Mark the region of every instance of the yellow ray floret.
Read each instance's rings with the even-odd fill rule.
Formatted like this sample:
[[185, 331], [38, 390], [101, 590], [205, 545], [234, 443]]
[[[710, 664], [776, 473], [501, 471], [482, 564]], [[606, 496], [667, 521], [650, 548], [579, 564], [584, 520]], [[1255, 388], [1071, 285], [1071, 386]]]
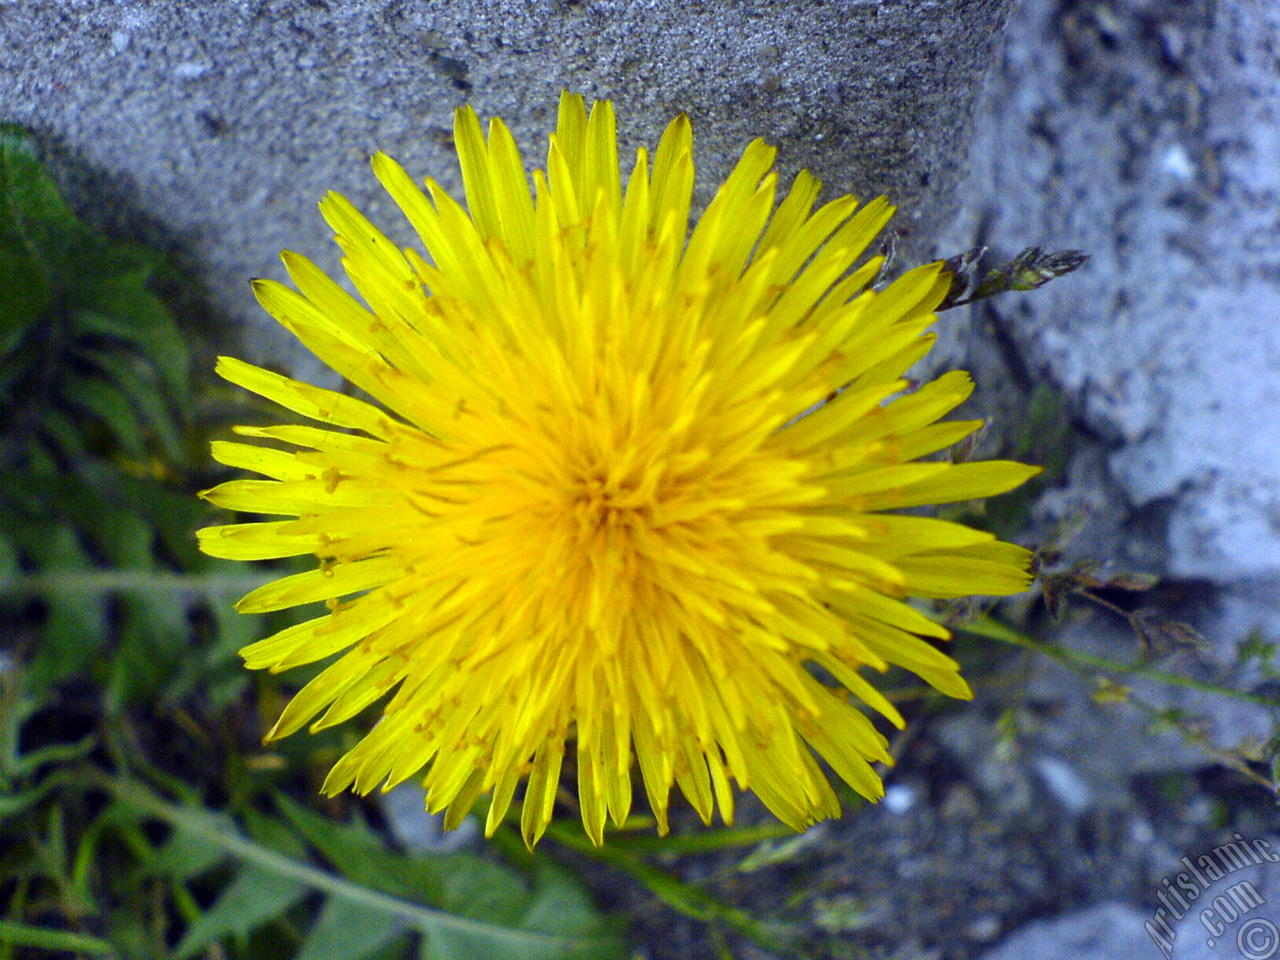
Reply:
[[778, 203], [773, 147], [753, 142], [690, 233], [692, 127], [681, 115], [623, 179], [611, 104], [564, 95], [544, 171], [528, 177], [508, 128], [460, 109], [454, 126], [467, 207], [428, 179], [425, 192], [388, 156], [373, 158], [374, 173], [420, 235], [424, 251], [400, 250], [344, 199], [333, 194], [321, 204], [363, 305], [297, 253], [283, 256], [297, 291], [267, 280], [253, 284], [260, 303], [307, 346], [379, 405], [310, 386], [231, 358], [218, 361], [222, 376], [319, 424], [237, 428], [255, 443], [216, 442], [215, 458], [266, 479], [229, 481], [203, 494], [216, 506], [285, 518], [202, 529], [200, 547], [214, 556], [246, 560], [315, 554], [319, 567], [256, 589], [238, 607], [259, 612], [326, 600], [328, 612], [245, 648], [247, 666], [274, 670], [334, 658], [293, 699], [269, 736], [337, 724], [382, 699], [383, 719], [333, 767], [324, 789], [364, 791], [423, 776], [430, 806], [454, 825], [488, 792], [492, 833], [525, 783], [520, 821], [527, 844], [536, 843], [551, 818], [566, 750], [573, 749], [582, 822], [594, 842], [630, 812], [635, 770], [662, 832], [676, 785], [706, 822], [717, 808], [730, 821], [736, 783], [797, 829], [840, 811], [817, 756], [856, 791], [874, 800], [884, 792], [873, 764], [891, 762], [886, 741], [858, 703], [901, 727], [902, 717], [862, 674], [899, 664], [951, 696], [970, 696], [956, 664], [935, 646], [949, 634], [905, 602], [908, 598], [1017, 593], [1027, 585], [1028, 552], [954, 523], [889, 511], [990, 496], [1021, 485], [1036, 469], [1010, 462], [920, 462], [979, 428], [979, 421], [941, 421], [973, 388], [961, 372], [911, 390], [904, 373], [932, 344], [928, 328], [949, 281], [937, 263], [914, 270], [878, 293], [868, 289], [881, 261], [864, 253], [893, 210], [843, 196], [814, 209], [820, 183], [802, 172]]

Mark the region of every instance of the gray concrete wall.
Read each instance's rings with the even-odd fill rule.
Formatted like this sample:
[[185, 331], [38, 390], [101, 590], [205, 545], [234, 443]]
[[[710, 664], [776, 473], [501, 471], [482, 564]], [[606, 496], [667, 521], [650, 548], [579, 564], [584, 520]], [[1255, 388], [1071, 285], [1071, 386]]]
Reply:
[[[1280, 630], [1280, 222], [1280, 6], [1270, 0], [1189, 0], [1183, 3], [1131, 0], [1102, 4], [1025, 0], [1010, 25], [1009, 45], [980, 106], [969, 172], [961, 188], [967, 206], [948, 242], [961, 246], [979, 238], [1009, 252], [1032, 242], [1086, 249], [1093, 258], [1081, 272], [1030, 295], [994, 302], [981, 322], [998, 325], [1014, 341], [1030, 374], [1064, 389], [1081, 424], [1098, 438], [1104, 469], [1060, 506], [1121, 519], [1117, 557], [1179, 576], [1225, 583], [1247, 601], [1269, 607]], [[1090, 530], [1077, 545], [1097, 550], [1098, 539]]]
[[542, 163], [561, 88], [616, 101], [625, 163], [682, 109], [693, 117], [702, 201], [751, 138], [763, 135], [779, 145], [784, 171], [807, 165], [834, 188], [867, 196], [887, 191], [905, 212], [898, 223], [925, 239], [949, 211], [950, 189], [965, 153], [972, 103], [992, 57], [1010, 0], [779, 0], [775, 2], [541, 2], [279, 0], [161, 3], [126, 0], [0, 3], [0, 118], [28, 125], [61, 154], [63, 179], [89, 176], [73, 199], [119, 198], [120, 210], [92, 212], [130, 228], [151, 220], [229, 317], [253, 324], [249, 353], [288, 366], [302, 360], [253, 305], [246, 282], [253, 275], [279, 276], [277, 254], [282, 247], [297, 248], [336, 270], [336, 254], [314, 204], [330, 188], [349, 196], [386, 229], [399, 220], [368, 171], [365, 157], [380, 148], [418, 176], [430, 175], [460, 190], [449, 141], [453, 108], [470, 101], [481, 115], [505, 117], [530, 162]]

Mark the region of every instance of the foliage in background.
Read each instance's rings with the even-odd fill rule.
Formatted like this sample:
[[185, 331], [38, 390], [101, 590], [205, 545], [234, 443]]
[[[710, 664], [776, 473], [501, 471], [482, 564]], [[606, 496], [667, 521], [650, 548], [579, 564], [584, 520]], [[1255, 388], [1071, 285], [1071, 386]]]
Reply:
[[[199, 564], [188, 533], [197, 513], [174, 483], [170, 466], [185, 463], [185, 426], [190, 417], [187, 347], [171, 315], [146, 285], [159, 263], [156, 254], [136, 246], [113, 243], [81, 224], [66, 208], [19, 129], [0, 127], [0, 304], [0, 506], [0, 575], [37, 571], [51, 587], [107, 569], [138, 574]], [[113, 632], [125, 653], [109, 665], [118, 672], [103, 679], [119, 702], [170, 673], [174, 665], [163, 638], [186, 627], [184, 607], [177, 596], [142, 589], [118, 594], [109, 605], [101, 593], [41, 588], [38, 642], [31, 644], [27, 667], [34, 685], [48, 685], [83, 671]], [[32, 622], [14, 607], [23, 601], [5, 597], [5, 620]]]

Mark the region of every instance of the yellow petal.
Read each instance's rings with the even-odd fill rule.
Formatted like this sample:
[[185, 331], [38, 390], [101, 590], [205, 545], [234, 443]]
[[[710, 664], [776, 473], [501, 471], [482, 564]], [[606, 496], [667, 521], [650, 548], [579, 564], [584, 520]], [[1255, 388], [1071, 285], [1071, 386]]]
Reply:
[[336, 426], [362, 430], [372, 436], [383, 438], [389, 435], [390, 420], [378, 409], [363, 402], [332, 391], [302, 383], [230, 357], [219, 357], [215, 371], [225, 379], [304, 416]]

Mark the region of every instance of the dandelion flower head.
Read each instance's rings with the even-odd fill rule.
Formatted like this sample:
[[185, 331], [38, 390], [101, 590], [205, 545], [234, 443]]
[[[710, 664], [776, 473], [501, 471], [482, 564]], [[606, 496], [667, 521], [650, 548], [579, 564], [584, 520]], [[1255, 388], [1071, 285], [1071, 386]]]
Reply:
[[522, 785], [521, 830], [532, 846], [551, 820], [566, 749], [573, 750], [582, 823], [598, 845], [606, 822], [628, 818], [637, 773], [662, 833], [674, 784], [707, 823], [716, 807], [731, 822], [736, 788], [752, 790], [777, 817], [798, 830], [841, 809], [817, 758], [868, 799], [884, 793], [873, 762], [890, 763], [886, 740], [859, 705], [901, 727], [901, 714], [863, 675], [898, 664], [955, 698], [971, 695], [954, 662], [936, 647], [948, 632], [904, 600], [1020, 592], [1028, 584], [1028, 552], [960, 524], [892, 511], [1001, 494], [1036, 472], [1018, 463], [923, 460], [975, 431], [981, 421], [942, 421], [972, 390], [962, 371], [913, 388], [903, 374], [931, 348], [930, 326], [949, 279], [937, 262], [871, 291], [881, 260], [863, 253], [893, 212], [883, 197], [861, 207], [848, 195], [815, 207], [820, 182], [801, 171], [779, 204], [773, 147], [754, 141], [689, 231], [694, 170], [688, 117], [673, 120], [651, 159], [643, 148], [623, 184], [611, 104], [564, 94], [544, 170], [527, 175], [508, 127], [461, 108], [454, 122], [466, 207], [428, 178], [425, 192], [387, 155], [373, 157], [373, 172], [419, 234], [426, 254], [397, 247], [340, 195], [320, 203], [363, 304], [298, 253], [282, 255], [294, 287], [256, 280], [261, 306], [373, 402], [306, 384], [232, 358], [219, 359], [222, 377], [319, 424], [236, 428], [257, 443], [214, 442], [216, 460], [266, 478], [229, 480], [203, 494], [215, 506], [283, 518], [201, 529], [205, 552], [242, 561], [314, 554], [319, 567], [254, 589], [238, 609], [260, 613], [324, 600], [327, 612], [243, 649], [247, 667], [279, 670], [336, 657], [290, 701], [267, 738], [339, 724], [382, 699], [382, 718], [332, 769], [323, 789], [367, 791], [423, 775], [428, 807], [454, 826], [488, 793], [487, 831], [502, 823]]

